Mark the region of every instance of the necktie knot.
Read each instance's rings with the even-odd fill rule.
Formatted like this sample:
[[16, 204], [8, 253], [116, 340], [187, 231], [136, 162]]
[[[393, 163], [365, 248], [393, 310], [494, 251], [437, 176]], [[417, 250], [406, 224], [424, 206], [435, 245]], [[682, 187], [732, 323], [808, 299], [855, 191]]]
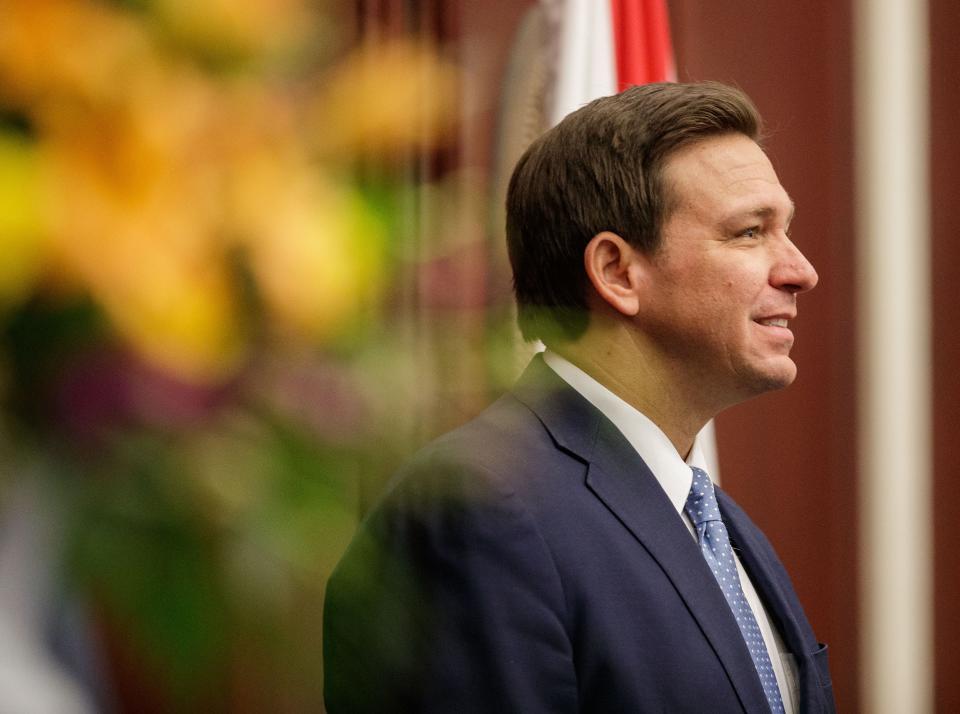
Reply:
[[711, 521], [720, 521], [721, 519], [714, 486], [709, 476], [703, 470], [692, 466], [693, 482], [687, 500], [684, 507], [686, 512], [695, 526]]

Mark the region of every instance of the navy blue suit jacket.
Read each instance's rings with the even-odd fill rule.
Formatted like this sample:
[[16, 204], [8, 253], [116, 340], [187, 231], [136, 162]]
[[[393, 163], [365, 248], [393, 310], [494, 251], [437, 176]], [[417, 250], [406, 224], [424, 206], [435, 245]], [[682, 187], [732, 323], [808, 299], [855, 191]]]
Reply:
[[[362, 712], [489, 712], [522, 714], [592, 712], [769, 712], [757, 674], [734, 618], [697, 545], [651, 472], [618, 430], [588, 402], [552, 372], [538, 356], [513, 390], [468, 424], [428, 445], [398, 476], [385, 498], [366, 520], [327, 586], [324, 629], [325, 697], [330, 714]], [[800, 711], [806, 713], [835, 711], [825, 647], [816, 640], [782, 564], [764, 535], [729, 497], [717, 490], [721, 512], [744, 565], [795, 660], [799, 674]]]

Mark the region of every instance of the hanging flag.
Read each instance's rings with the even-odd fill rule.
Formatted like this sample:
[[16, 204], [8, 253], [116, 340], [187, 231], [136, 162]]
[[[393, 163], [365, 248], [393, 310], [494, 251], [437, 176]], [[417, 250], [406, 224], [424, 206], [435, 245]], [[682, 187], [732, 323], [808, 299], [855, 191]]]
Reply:
[[593, 99], [620, 91], [631, 85], [662, 81], [675, 81], [676, 74], [670, 38], [668, 12], [664, 0], [540, 0], [546, 15], [554, 24], [554, 76], [547, 114], [551, 126], [568, 114]]
[[663, 0], [610, 0], [610, 4], [617, 71], [617, 92], [633, 85], [664, 81], [676, 81], [676, 72], [674, 63], [667, 8]]

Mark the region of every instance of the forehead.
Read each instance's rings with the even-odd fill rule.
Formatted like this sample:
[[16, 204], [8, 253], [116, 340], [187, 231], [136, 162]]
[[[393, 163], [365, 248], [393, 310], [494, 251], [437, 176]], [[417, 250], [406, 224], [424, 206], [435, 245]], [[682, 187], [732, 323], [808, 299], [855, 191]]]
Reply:
[[783, 213], [786, 219], [792, 212], [793, 204], [778, 178], [769, 159], [756, 142], [741, 134], [726, 134], [704, 139], [683, 147], [668, 158], [664, 166], [663, 177], [674, 211], [695, 212], [700, 218], [721, 220], [729, 214], [741, 213]]

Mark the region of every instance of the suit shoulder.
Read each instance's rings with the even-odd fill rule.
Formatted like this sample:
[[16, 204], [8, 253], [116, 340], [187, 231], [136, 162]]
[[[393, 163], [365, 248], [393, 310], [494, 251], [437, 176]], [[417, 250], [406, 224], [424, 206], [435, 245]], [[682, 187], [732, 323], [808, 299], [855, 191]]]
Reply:
[[444, 486], [452, 488], [484, 489], [503, 495], [523, 494], [538, 488], [546, 470], [554, 469], [568, 462], [579, 472], [582, 468], [582, 462], [559, 449], [550, 434], [533, 411], [509, 392], [492, 404], [472, 420], [432, 441], [422, 448], [400, 469], [393, 482], [393, 489], [415, 486]]
[[[496, 454], [504, 450], [510, 434], [520, 430], [529, 438], [537, 438], [534, 425], [506, 397], [470, 422], [426, 445], [400, 470], [387, 493], [368, 516], [328, 582], [324, 612], [325, 697], [330, 711], [449, 711], [453, 700], [472, 711], [573, 711], [577, 688], [571, 667], [564, 592], [553, 556], [542, 536], [535, 516], [517, 494]], [[516, 667], [547, 673], [516, 680]]]

